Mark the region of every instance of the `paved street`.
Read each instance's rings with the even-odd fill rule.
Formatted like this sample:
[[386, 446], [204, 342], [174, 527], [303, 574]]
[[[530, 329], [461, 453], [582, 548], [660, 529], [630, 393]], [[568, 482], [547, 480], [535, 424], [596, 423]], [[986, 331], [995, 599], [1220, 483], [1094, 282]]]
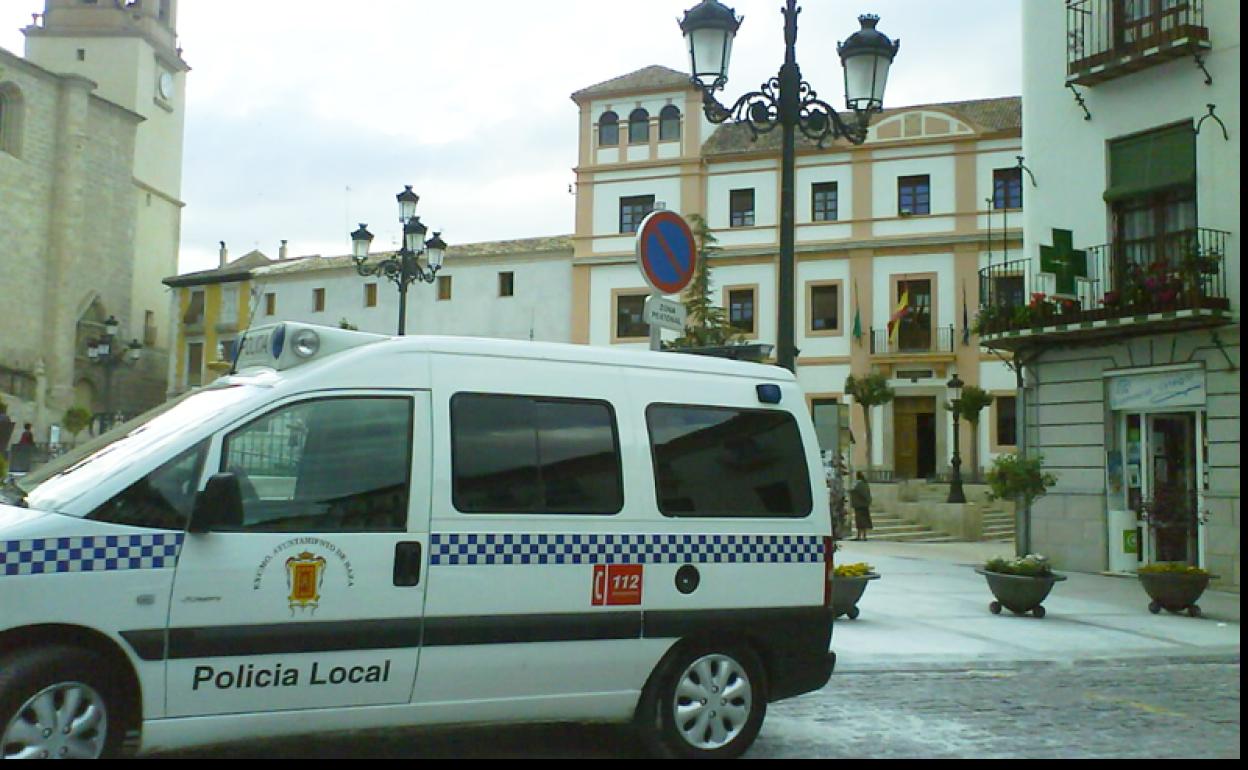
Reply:
[[[837, 674], [823, 691], [773, 705], [750, 758], [943, 758], [1131, 758], [1238, 757], [1240, 753], [1239, 596], [1211, 590], [1202, 597], [1203, 618], [1148, 613], [1144, 595], [1134, 579], [1070, 573], [1045, 603], [1049, 614], [1043, 619], [989, 614], [986, 583], [972, 568], [990, 554], [1009, 552], [1005, 544], [912, 545], [869, 542], [845, 544], [837, 562], [868, 561], [883, 577], [869, 586], [857, 621], [838, 620], [832, 644], [839, 657]], [[489, 757], [631, 757], [638, 752], [629, 732], [613, 727], [561, 725], [355, 734], [180, 754], [198, 757], [484, 758]]]

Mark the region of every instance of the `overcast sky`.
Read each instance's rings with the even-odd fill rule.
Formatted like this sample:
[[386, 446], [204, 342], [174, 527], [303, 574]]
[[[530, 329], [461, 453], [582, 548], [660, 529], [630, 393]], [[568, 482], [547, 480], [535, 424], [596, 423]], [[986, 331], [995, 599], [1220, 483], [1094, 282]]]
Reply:
[[[696, 0], [635, 0], [623, 4], [594, 0], [352, 0], [181, 0], [178, 31], [189, 73], [181, 273], [216, 267], [217, 241], [225, 240], [234, 258], [256, 247], [275, 258], [280, 239], [289, 239], [292, 255], [350, 253], [349, 232], [364, 221], [377, 236], [377, 248], [395, 245], [400, 232], [394, 195], [409, 183], [421, 197], [419, 215], [451, 244], [572, 233], [574, 226], [573, 169], [577, 159], [578, 115], [570, 93], [653, 64], [688, 70], [678, 19]], [[886, 93], [886, 107], [1020, 94], [1021, 90], [1020, 0], [805, 0], [799, 26], [798, 59], [805, 79], [831, 104], [843, 104], [843, 79], [834, 46], [858, 29], [857, 15], [869, 12], [881, 15], [880, 30], [903, 43]], [[775, 75], [783, 59], [782, 0], [726, 1], [746, 18], [735, 45], [728, 95], [732, 99]], [[21, 31], [44, 0], [0, 0], [0, 46], [20, 54], [25, 49]]]

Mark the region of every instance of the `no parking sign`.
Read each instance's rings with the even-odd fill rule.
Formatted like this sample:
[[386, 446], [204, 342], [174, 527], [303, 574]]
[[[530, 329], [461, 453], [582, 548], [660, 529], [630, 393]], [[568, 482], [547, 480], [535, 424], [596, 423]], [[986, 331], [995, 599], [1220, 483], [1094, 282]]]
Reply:
[[688, 285], [692, 278], [697, 265], [697, 252], [692, 232], [683, 217], [671, 211], [659, 210], [651, 213], [642, 222], [636, 238], [636, 251], [638, 266], [648, 285], [658, 294], [678, 294]]

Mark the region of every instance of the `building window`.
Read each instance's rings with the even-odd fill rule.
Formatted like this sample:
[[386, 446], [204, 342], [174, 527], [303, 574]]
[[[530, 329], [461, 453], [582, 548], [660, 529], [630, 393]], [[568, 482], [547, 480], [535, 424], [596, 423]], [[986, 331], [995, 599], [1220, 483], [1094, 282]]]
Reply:
[[264, 295], [265, 303], [265, 312], [266, 316], [272, 316], [276, 315], [276, 297], [275, 293], [267, 293]]
[[659, 140], [664, 142], [671, 141], [679, 141], [681, 137], [681, 114], [679, 108], [673, 105], [667, 105], [660, 111], [659, 126]]
[[614, 411], [608, 402], [525, 396], [460, 393], [451, 398], [451, 425], [453, 500], [456, 510], [473, 514], [546, 513], [584, 515], [612, 515], [623, 508], [622, 463]]
[[188, 356], [186, 378], [186, 383], [188, 388], [198, 387], [203, 384], [203, 360], [204, 346], [202, 342], [194, 342], [188, 344]]
[[841, 281], [822, 283], [814, 283], [809, 285], [808, 298], [810, 317], [808, 327], [808, 333], [820, 334], [839, 333], [841, 329], [840, 318], [840, 310], [841, 302], [840, 297]]
[[364, 306], [369, 308], [377, 306], [377, 283], [366, 283], [363, 288], [364, 292]]
[[993, 208], [998, 210], [1003, 209], [1021, 209], [1023, 205], [1022, 169], [1017, 167], [994, 170], [994, 181]]
[[186, 312], [183, 317], [183, 322], [188, 325], [193, 325], [202, 324], [204, 319], [205, 295], [202, 290], [191, 291], [190, 301]]
[[898, 181], [898, 213], [902, 216], [930, 214], [930, 175], [925, 175], [900, 177]]
[[599, 123], [599, 147], [611, 147], [618, 146], [620, 137], [619, 128], [619, 117], [614, 111], [608, 111], [601, 116]]
[[747, 189], [734, 190], [730, 191], [730, 223], [732, 227], [752, 227], [755, 223], [755, 192], [753, 188]]
[[812, 220], [816, 222], [828, 222], [838, 220], [839, 216], [838, 184], [834, 182], [828, 183], [817, 183], [812, 186]]
[[514, 297], [514, 271], [499, 272], [499, 297]]
[[437, 299], [440, 301], [449, 301], [452, 297], [452, 276], [437, 276]]
[[313, 312], [323, 312], [325, 309], [325, 288], [317, 288], [313, 290]]
[[995, 427], [996, 435], [995, 445], [999, 447], [1013, 447], [1017, 445], [1017, 435], [1016, 396], [997, 396], [994, 400], [993, 405], [996, 411]]
[[729, 323], [734, 329], [748, 336], [755, 335], [757, 331], [756, 324], [757, 289], [753, 287], [745, 288], [731, 288], [727, 289], [728, 302], [727, 300]]
[[649, 142], [650, 134], [649, 114], [645, 109], [639, 108], [631, 113], [629, 119], [629, 144], [645, 144]]
[[932, 347], [932, 311], [933, 281], [929, 279], [897, 280], [894, 313], [901, 312], [895, 336], [890, 330], [890, 337], [896, 338], [896, 347], [889, 350], [898, 351], [929, 351]]
[[641, 196], [621, 197], [620, 202], [620, 234], [632, 234], [637, 232], [643, 219], [654, 210], [655, 196]]
[[153, 347], [157, 345], [158, 339], [158, 332], [155, 315], [154, 311], [146, 310], [144, 321], [144, 345], [148, 347]]
[[21, 140], [23, 132], [24, 100], [21, 92], [14, 83], [0, 83], [0, 151], [19, 158], [21, 154]]
[[648, 338], [650, 331], [650, 327], [644, 320], [644, 307], [647, 294], [620, 294], [616, 296], [615, 322], [614, 326], [615, 334], [615, 341], [644, 338]]
[[1113, 141], [1109, 145], [1110, 187], [1103, 196], [1111, 207], [1115, 228], [1112, 255], [1115, 287], [1126, 286], [1132, 266], [1145, 267], [1158, 263], [1179, 264], [1193, 241], [1198, 224], [1196, 193], [1197, 174], [1194, 130], [1190, 122]]

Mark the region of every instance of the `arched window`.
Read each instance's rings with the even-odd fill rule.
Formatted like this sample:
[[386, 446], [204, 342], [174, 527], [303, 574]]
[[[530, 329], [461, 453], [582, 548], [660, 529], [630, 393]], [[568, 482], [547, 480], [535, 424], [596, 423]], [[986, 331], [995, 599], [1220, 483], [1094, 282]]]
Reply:
[[631, 113], [629, 119], [629, 144], [645, 144], [649, 142], [649, 114], [644, 108], [638, 108]]
[[679, 141], [681, 137], [681, 114], [679, 109], [674, 105], [666, 105], [660, 113], [659, 124], [659, 141]]
[[21, 92], [14, 83], [0, 83], [0, 152], [4, 152], [14, 156], [20, 156], [21, 144], [23, 109], [23, 98]]
[[599, 147], [619, 146], [619, 117], [614, 111], [608, 111], [601, 116], [599, 123]]

